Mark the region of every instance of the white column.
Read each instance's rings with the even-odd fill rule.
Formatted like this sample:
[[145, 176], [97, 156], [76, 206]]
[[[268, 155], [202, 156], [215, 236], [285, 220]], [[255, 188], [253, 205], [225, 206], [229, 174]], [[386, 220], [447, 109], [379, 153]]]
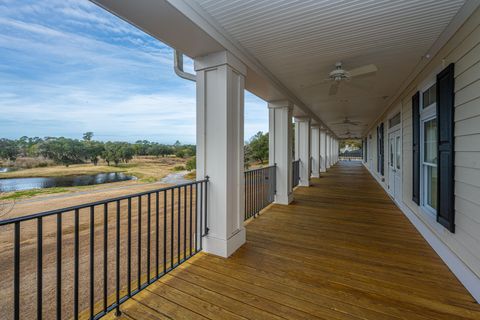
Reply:
[[311, 129], [311, 150], [312, 164], [311, 162], [312, 167], [311, 172], [312, 172], [311, 176], [314, 178], [319, 178], [320, 176], [320, 160], [321, 162], [320, 153], [320, 127], [318, 126], [312, 126]]
[[275, 203], [287, 205], [292, 202], [293, 198], [292, 177], [292, 146], [293, 142], [292, 131], [292, 115], [293, 105], [287, 101], [274, 101], [268, 103], [269, 111], [269, 165], [276, 164], [276, 190]]
[[320, 130], [320, 172], [326, 172], [326, 149], [327, 151], [326, 144], [326, 131], [324, 130]]
[[209, 175], [210, 180], [208, 188], [208, 234], [204, 239], [204, 251], [227, 258], [244, 243], [246, 239], [243, 223], [244, 205], [244, 91], [246, 66], [228, 52], [222, 51], [195, 59], [195, 70], [197, 74], [196, 88], [197, 110], [197, 179], [202, 179]]
[[339, 143], [338, 139], [336, 139], [335, 148], [335, 162], [338, 163], [339, 159]]
[[299, 186], [309, 186], [310, 176], [310, 118], [305, 117], [299, 117], [295, 119], [295, 157], [300, 160], [299, 181]]
[[329, 133], [327, 131], [326, 136], [326, 169], [328, 169], [330, 168], [331, 154], [331, 137]]
[[333, 164], [336, 164], [337, 162], [337, 139], [333, 139]]

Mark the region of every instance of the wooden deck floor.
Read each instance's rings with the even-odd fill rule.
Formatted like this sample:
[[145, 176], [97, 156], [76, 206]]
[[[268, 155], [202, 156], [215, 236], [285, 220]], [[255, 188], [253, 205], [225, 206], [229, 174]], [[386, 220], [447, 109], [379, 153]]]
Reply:
[[[122, 305], [123, 319], [384, 319], [480, 319], [480, 307], [369, 174], [359, 163], [340, 163], [319, 179], [314, 180], [311, 188], [298, 188], [295, 192], [295, 202], [289, 206], [274, 205], [247, 226], [247, 243], [228, 260], [204, 254], [198, 255]], [[114, 318], [112, 313], [107, 318]]]

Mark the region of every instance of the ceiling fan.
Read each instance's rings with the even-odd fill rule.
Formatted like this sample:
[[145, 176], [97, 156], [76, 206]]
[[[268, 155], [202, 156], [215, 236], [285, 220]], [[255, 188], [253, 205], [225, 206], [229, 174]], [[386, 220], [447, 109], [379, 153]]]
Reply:
[[352, 78], [370, 74], [374, 73], [379, 69], [373, 64], [371, 64], [348, 70], [343, 69], [342, 62], [336, 62], [334, 70], [330, 72], [328, 77], [326, 80], [334, 82], [330, 85], [329, 95], [336, 95], [338, 91], [339, 86], [342, 81], [349, 80]]
[[[348, 70], [343, 69], [342, 61], [335, 64], [335, 69], [331, 71], [326, 79], [321, 82], [312, 84], [307, 86], [302, 86], [302, 88], [306, 88], [316, 86], [324, 83], [328, 81], [332, 81], [329, 91], [330, 96], [337, 94], [340, 83], [343, 82], [349, 81], [353, 78], [373, 74], [379, 69], [373, 64], [371, 64]], [[350, 86], [357, 87], [362, 90], [368, 89], [357, 83], [349, 83]]]
[[357, 126], [361, 124], [360, 122], [353, 121], [351, 120], [347, 117], [346, 117], [340, 122], [330, 124], [333, 125], [352, 125]]

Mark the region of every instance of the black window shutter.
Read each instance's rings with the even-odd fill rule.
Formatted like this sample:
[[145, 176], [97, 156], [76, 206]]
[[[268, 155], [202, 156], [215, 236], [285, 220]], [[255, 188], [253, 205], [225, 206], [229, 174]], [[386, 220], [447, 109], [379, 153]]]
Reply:
[[438, 133], [437, 178], [437, 221], [453, 233], [455, 228], [454, 221], [454, 215], [455, 211], [454, 206], [454, 64], [452, 63], [437, 75], [437, 121]]
[[379, 127], [378, 125], [376, 129], [377, 137], [377, 168], [377, 172], [380, 172], [380, 152], [381, 154], [380, 145], [380, 140]]
[[419, 111], [420, 105], [420, 95], [417, 91], [412, 97], [412, 133], [413, 140], [412, 143], [412, 148], [413, 160], [412, 164], [413, 166], [412, 171], [413, 175], [412, 180], [413, 184], [412, 189], [412, 200], [419, 205], [420, 203], [420, 115]]
[[364, 162], [367, 163], [368, 155], [367, 142], [367, 138], [365, 138], [364, 141]]
[[384, 125], [383, 121], [380, 125], [379, 131], [380, 135], [380, 170], [382, 177], [384, 174]]

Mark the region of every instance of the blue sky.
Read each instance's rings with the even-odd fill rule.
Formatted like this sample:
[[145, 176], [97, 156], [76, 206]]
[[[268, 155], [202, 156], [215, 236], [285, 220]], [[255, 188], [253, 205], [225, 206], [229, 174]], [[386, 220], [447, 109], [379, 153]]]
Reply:
[[[169, 143], [179, 140], [185, 143], [195, 143], [195, 83], [178, 78], [173, 71], [172, 49], [86, 0], [0, 0], [0, 137], [15, 138], [22, 136], [60, 136], [80, 138], [83, 132], [94, 131], [96, 139], [105, 140], [135, 141], [141, 139]], [[268, 131], [268, 111], [264, 101], [246, 92], [245, 101], [245, 136], [246, 140], [258, 131]]]

